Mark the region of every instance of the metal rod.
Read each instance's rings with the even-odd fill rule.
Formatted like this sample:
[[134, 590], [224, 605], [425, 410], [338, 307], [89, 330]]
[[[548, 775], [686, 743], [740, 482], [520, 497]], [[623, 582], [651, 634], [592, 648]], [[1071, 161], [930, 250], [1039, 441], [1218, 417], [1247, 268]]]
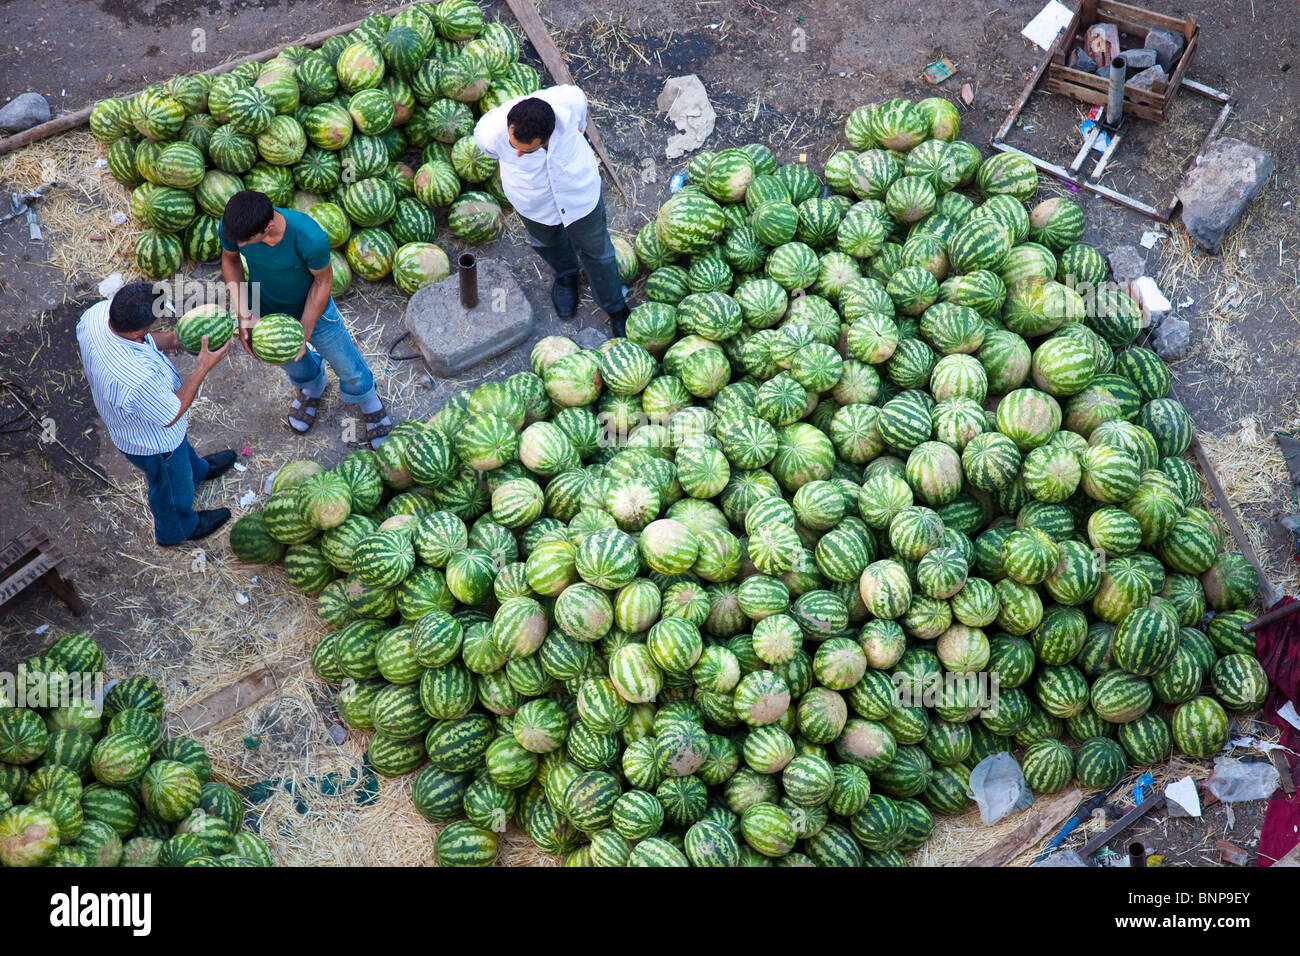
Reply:
[[1109, 74], [1108, 101], [1106, 111], [1106, 120], [1108, 124], [1113, 125], [1117, 124], [1123, 116], [1123, 108], [1124, 88], [1127, 70], [1125, 60], [1121, 55], [1111, 59]]
[[1300, 612], [1300, 601], [1296, 601], [1271, 610], [1242, 626], [1243, 633], [1252, 633], [1258, 628], [1264, 625], [1293, 615]]
[[1151, 811], [1163, 808], [1166, 803], [1166, 798], [1161, 794], [1147, 799], [1129, 810], [1118, 820], [1096, 837], [1088, 841], [1080, 852], [1080, 856], [1086, 861], [1094, 853], [1103, 847], [1118, 834]]
[[477, 305], [478, 301], [476, 258], [473, 253], [466, 252], [461, 254], [458, 259], [458, 271], [460, 302], [465, 309], [472, 309]]
[[1130, 868], [1145, 868], [1147, 860], [1147, 855], [1146, 850], [1143, 844], [1139, 842], [1132, 842], [1128, 848], [1129, 864]]

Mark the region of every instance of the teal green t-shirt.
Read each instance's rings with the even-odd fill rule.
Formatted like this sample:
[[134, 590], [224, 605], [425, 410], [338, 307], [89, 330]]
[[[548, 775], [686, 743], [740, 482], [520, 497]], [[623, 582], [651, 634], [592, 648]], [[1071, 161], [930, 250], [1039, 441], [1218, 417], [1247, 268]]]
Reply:
[[[321, 269], [330, 263], [330, 249], [327, 234], [317, 222], [305, 214], [285, 208], [272, 207], [285, 218], [286, 226], [284, 236], [273, 246], [261, 242], [248, 244], [241, 248], [225, 236], [223, 227], [219, 233], [221, 246], [224, 250], [242, 253], [248, 265], [249, 284], [258, 283], [258, 315], [285, 313], [301, 319], [305, 303], [313, 278], [310, 269]], [[254, 302], [250, 301], [245, 304], [252, 309]]]

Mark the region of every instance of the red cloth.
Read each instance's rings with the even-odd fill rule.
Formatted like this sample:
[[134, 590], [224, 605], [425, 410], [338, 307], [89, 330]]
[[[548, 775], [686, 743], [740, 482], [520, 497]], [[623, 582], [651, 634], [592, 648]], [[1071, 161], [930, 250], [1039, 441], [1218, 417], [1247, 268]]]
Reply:
[[[1263, 708], [1265, 717], [1282, 730], [1281, 743], [1292, 751], [1300, 751], [1300, 732], [1278, 714], [1278, 710], [1290, 700], [1300, 709], [1300, 612], [1261, 627], [1256, 632], [1256, 654], [1270, 681], [1270, 691]], [[1298, 793], [1288, 797], [1280, 786], [1269, 801], [1259, 843], [1257, 866], [1268, 867], [1300, 843], [1300, 758], [1293, 754], [1285, 754]], [[1269, 610], [1296, 603], [1295, 599], [1285, 596]]]

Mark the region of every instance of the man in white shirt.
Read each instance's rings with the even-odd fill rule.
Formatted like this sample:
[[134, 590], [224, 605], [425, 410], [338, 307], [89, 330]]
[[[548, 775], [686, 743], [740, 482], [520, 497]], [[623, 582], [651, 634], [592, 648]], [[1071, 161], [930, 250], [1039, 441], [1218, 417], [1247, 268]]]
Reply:
[[503, 190], [528, 230], [531, 245], [552, 269], [556, 277], [551, 294], [558, 316], [569, 319], [577, 310], [579, 265], [586, 273], [594, 301], [610, 316], [613, 335], [623, 337], [628, 313], [614, 251], [607, 228], [597, 159], [583, 135], [587, 116], [587, 98], [575, 85], [555, 86], [503, 104], [483, 115], [474, 131], [475, 141], [485, 154], [498, 160]]
[[174, 332], [150, 331], [166, 310], [164, 293], [149, 282], [124, 285], [110, 300], [97, 303], [84, 312], [77, 325], [77, 337], [93, 400], [114, 445], [147, 477], [149, 506], [154, 518], [155, 540], [165, 547], [208, 536], [231, 517], [226, 507], [196, 512], [193, 505], [196, 484], [219, 476], [232, 466], [237, 456], [232, 449], [200, 458], [187, 441], [187, 412], [207, 374], [226, 356], [230, 342], [211, 352], [205, 335], [195, 369], [184, 382], [161, 350], [177, 351], [182, 348]]

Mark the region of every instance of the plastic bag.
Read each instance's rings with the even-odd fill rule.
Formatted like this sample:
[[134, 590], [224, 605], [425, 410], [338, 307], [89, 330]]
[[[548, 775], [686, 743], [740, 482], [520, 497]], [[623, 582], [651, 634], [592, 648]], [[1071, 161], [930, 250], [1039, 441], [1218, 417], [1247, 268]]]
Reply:
[[1033, 802], [1033, 794], [1027, 785], [1020, 767], [1010, 753], [1004, 751], [985, 758], [972, 770], [969, 780], [970, 793], [978, 803], [982, 822], [986, 825], [992, 825], [1011, 813], [1029, 807]]
[[1269, 761], [1248, 761], [1225, 757], [1216, 757], [1214, 773], [1205, 785], [1221, 802], [1237, 802], [1268, 799], [1279, 785], [1278, 770]]

